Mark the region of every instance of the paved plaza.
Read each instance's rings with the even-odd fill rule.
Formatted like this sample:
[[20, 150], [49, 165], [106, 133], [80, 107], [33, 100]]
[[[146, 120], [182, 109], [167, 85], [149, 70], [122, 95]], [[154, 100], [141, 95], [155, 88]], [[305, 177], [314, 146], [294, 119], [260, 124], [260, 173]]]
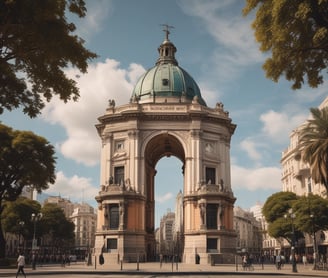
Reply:
[[[303, 266], [298, 264], [298, 273], [292, 273], [291, 265], [285, 265], [282, 270], [277, 270], [274, 265], [265, 264], [263, 270], [260, 265], [254, 265], [254, 270], [243, 270], [240, 265], [217, 265], [213, 266], [207, 265], [186, 264], [180, 263], [178, 265], [170, 263], [163, 263], [161, 267], [159, 263], [133, 263], [115, 264], [111, 265], [105, 264], [101, 266], [95, 264], [88, 266], [85, 263], [77, 263], [72, 263], [63, 267], [59, 265], [49, 265], [37, 266], [36, 270], [32, 270], [29, 266], [25, 269], [27, 276], [38, 276], [38, 278], [47, 277], [51, 275], [59, 275], [63, 277], [72, 277], [70, 278], [85, 276], [92, 278], [107, 276], [112, 277], [131, 277], [135, 278], [140, 277], [214, 277], [222, 276], [233, 277], [241, 276], [246, 277], [275, 277], [279, 276], [290, 277], [328, 277], [328, 271], [312, 270], [312, 265]], [[15, 277], [16, 269], [2, 269], [0, 271], [0, 277]], [[24, 277], [22, 275], [18, 277]]]

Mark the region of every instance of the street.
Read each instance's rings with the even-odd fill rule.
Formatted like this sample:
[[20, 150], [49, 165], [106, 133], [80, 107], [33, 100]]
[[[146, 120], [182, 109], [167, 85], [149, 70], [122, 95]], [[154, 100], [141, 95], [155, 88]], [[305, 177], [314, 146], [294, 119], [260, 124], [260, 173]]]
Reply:
[[[37, 266], [35, 271], [28, 266], [25, 270], [28, 278], [34, 276], [39, 278], [43, 278], [56, 275], [68, 278], [82, 277], [95, 278], [105, 277], [118, 278], [127, 277], [132, 278], [147, 277], [151, 278], [164, 277], [208, 277], [208, 278], [221, 276], [230, 277], [273, 277], [282, 276], [287, 278], [296, 277], [327, 277], [327, 271], [312, 270], [312, 265], [304, 266], [298, 263], [298, 272], [293, 274], [291, 265], [285, 265], [281, 270], [277, 270], [273, 264], [264, 265], [264, 269], [259, 265], [254, 265], [254, 270], [242, 270], [241, 266], [232, 265], [214, 265], [216, 266], [205, 265], [187, 264], [179, 263], [178, 268], [174, 265], [167, 263], [160, 266], [159, 263], [141, 263], [138, 265], [134, 263], [125, 263], [122, 268], [119, 264], [105, 265], [94, 265], [88, 266], [83, 263], [74, 263], [65, 267], [58, 265], [49, 265]], [[0, 277], [15, 277], [16, 269], [0, 269]], [[22, 275], [17, 277], [23, 277]]]
[[[133, 278], [155, 278], [159, 277], [159, 278], [163, 277], [178, 278], [184, 277], [203, 278], [222, 277], [236, 278], [241, 276], [246, 278], [257, 277], [261, 278], [262, 277], [277, 277], [277, 274], [252, 273], [247, 274], [243, 273], [238, 273], [234, 274], [228, 273], [222, 273], [209, 275], [209, 274], [204, 275], [200, 274], [185, 275], [178, 275], [173, 273], [171, 274], [168, 273], [156, 274], [155, 275], [150, 273], [149, 274], [131, 275], [126, 273], [118, 274], [95, 274], [93, 275], [87, 274], [87, 278], [101, 278], [105, 277], [116, 278], [122, 278], [126, 277]], [[327, 277], [327, 275], [320, 276], [314, 275], [313, 276], [306, 274], [307, 275], [298, 274], [294, 274], [288, 275], [284, 273], [279, 277], [283, 276], [285, 278], [305, 277], [309, 278], [314, 277]], [[83, 274], [56, 273], [52, 274], [58, 276], [58, 275], [62, 276], [66, 278], [77, 278], [83, 276]], [[34, 275], [32, 276], [36, 276], [39, 278], [48, 278], [50, 274], [42, 275]], [[0, 275], [0, 277], [14, 277], [12, 276], [4, 276]], [[22, 275], [17, 277], [23, 277]], [[27, 277], [31, 277], [28, 274]]]

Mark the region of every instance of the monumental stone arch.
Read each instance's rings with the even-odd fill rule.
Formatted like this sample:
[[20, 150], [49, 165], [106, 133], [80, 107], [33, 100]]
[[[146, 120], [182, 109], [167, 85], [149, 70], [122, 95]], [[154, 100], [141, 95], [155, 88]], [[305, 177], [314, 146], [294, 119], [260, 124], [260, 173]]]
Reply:
[[104, 115], [98, 118], [99, 122], [96, 127], [102, 142], [101, 157], [100, 190], [96, 198], [98, 206], [95, 255], [103, 254], [106, 262], [129, 262], [154, 260], [156, 254], [155, 223], [155, 203], [154, 194], [156, 167], [159, 160], [165, 156], [175, 156], [182, 162], [183, 188], [183, 208], [182, 231], [177, 231], [182, 250], [181, 259], [187, 263], [195, 263], [195, 257], [199, 258], [201, 264], [216, 262], [231, 262], [236, 249], [236, 233], [233, 227], [233, 208], [235, 200], [231, 187], [230, 164], [230, 141], [236, 127], [220, 101], [213, 109], [207, 106], [194, 79], [180, 66], [175, 58], [176, 47], [169, 39], [169, 31], [166, 25], [164, 40], [158, 49], [159, 57], [154, 67], [148, 70], [138, 81], [132, 93], [130, 103], [116, 107], [114, 100], [110, 100]]

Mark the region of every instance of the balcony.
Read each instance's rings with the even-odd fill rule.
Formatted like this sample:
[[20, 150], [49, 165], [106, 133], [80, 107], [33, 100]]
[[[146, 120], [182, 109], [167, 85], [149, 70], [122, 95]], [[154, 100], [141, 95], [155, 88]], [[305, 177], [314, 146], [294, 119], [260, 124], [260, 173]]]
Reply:
[[306, 167], [305, 169], [305, 167], [300, 169], [295, 173], [295, 178], [299, 180], [302, 180], [302, 177], [309, 177], [310, 175], [310, 168]]

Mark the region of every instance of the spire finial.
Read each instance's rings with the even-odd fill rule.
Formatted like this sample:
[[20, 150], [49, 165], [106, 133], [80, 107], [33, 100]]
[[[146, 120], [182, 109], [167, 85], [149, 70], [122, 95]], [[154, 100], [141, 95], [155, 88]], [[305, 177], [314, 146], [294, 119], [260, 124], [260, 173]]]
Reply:
[[168, 34], [169, 36], [170, 32], [169, 29], [173, 29], [174, 27], [175, 26], [171, 26], [167, 24], [162, 24], [160, 25], [164, 27], [163, 31], [165, 32], [165, 40], [169, 41]]
[[157, 65], [167, 63], [178, 65], [178, 64], [174, 56], [176, 51], [176, 47], [174, 45], [169, 39], [170, 29], [175, 28], [172, 26], [167, 25], [169, 24], [161, 24], [162, 27], [163, 25], [163, 30], [165, 33], [165, 38], [164, 40], [158, 49], [160, 56], [157, 61], [156, 64]]

